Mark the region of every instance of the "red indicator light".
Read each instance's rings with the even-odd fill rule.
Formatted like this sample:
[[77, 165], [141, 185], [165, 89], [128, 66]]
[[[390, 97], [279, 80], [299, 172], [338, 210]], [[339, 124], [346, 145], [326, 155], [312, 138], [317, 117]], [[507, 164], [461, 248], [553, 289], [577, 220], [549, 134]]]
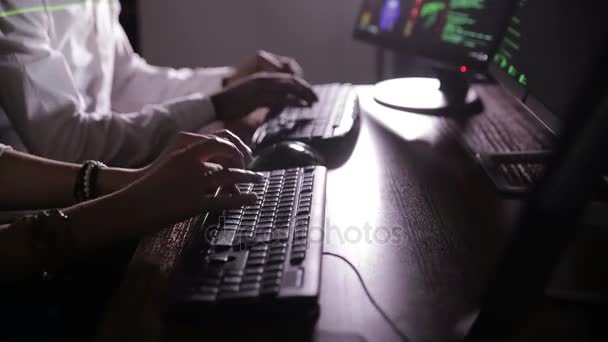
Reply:
[[460, 70], [461, 73], [466, 73], [468, 70], [467, 66], [463, 66], [465, 65], [461, 66], [459, 70]]

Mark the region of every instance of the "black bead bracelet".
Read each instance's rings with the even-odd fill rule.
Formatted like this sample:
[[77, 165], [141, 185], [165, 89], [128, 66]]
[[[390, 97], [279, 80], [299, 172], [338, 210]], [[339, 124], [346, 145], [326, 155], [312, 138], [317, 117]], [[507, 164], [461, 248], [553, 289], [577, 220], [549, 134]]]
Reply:
[[97, 194], [97, 180], [99, 173], [100, 169], [106, 168], [106, 165], [98, 161], [86, 161], [82, 166], [79, 172], [75, 183], [74, 192], [74, 196], [77, 202], [81, 202], [90, 200], [96, 198]]

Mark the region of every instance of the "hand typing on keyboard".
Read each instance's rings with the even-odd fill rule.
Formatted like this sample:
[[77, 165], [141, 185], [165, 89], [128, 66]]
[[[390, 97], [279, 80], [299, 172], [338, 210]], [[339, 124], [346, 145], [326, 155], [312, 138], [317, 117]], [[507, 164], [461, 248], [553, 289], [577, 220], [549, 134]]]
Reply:
[[145, 224], [139, 224], [140, 228], [149, 229], [173, 223], [206, 211], [238, 208], [255, 202], [258, 198], [255, 194], [244, 192], [233, 192], [216, 194], [218, 187], [232, 187], [238, 183], [252, 183], [263, 181], [264, 177], [260, 174], [233, 167], [241, 167], [250, 156], [250, 152], [239, 139], [228, 132], [220, 132], [219, 135], [204, 136], [184, 133], [179, 136], [172, 145], [165, 150], [159, 159], [141, 172], [145, 173], [141, 179], [123, 190], [126, 203], [138, 203], [147, 211]]
[[252, 306], [239, 306], [239, 312], [249, 309], [259, 312], [265, 308], [264, 299], [282, 297], [285, 301], [293, 300], [300, 303], [314, 303], [318, 294], [320, 271], [320, 255], [322, 248], [319, 229], [324, 223], [324, 207], [325, 171], [323, 167], [309, 166], [309, 167], [270, 171], [263, 174], [267, 177], [262, 181], [237, 184], [241, 192], [251, 192], [257, 196], [257, 200], [241, 208], [229, 209], [207, 216], [201, 227], [201, 244], [194, 244], [183, 264], [185, 268], [175, 290], [175, 303], [198, 305], [218, 303], [210, 308], [209, 313], [216, 314], [224, 302], [229, 307], [230, 303], [244, 301]]
[[[358, 114], [356, 93], [352, 85], [344, 84], [326, 84], [324, 85], [315, 85], [313, 88], [319, 99], [311, 108], [303, 108], [299, 106], [293, 106], [282, 111], [276, 112], [268, 118], [264, 124], [258, 128], [252, 139], [255, 147], [265, 146], [288, 139], [293, 140], [307, 142], [314, 139], [320, 140], [333, 138], [352, 130], [354, 119]], [[353, 120], [344, 120], [344, 118], [353, 118]]]
[[226, 121], [238, 119], [250, 113], [259, 108], [264, 107], [274, 109], [288, 107], [308, 107], [315, 103], [318, 99], [310, 84], [298, 77], [282, 73], [258, 73], [234, 83], [211, 97], [212, 102], [214, 106], [219, 119]]
[[233, 73], [224, 80], [224, 84], [228, 86], [251, 75], [262, 72], [273, 72], [289, 74], [299, 77], [303, 77], [303, 70], [296, 60], [290, 57], [282, 56], [265, 51], [258, 51], [255, 55], [239, 65], [233, 68]]

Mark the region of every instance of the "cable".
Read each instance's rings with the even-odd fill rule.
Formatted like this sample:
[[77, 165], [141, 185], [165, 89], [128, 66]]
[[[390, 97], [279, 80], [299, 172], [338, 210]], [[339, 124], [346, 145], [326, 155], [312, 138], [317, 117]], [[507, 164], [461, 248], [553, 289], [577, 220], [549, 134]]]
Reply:
[[358, 278], [362, 287], [371, 303], [395, 333], [395, 334], [399, 336], [401, 340], [405, 342], [409, 342], [408, 338], [397, 326], [395, 322], [391, 320], [391, 319], [377, 302], [371, 294], [364, 281], [360, 273], [356, 267], [349, 260], [344, 257], [340, 255], [329, 252], [323, 252], [323, 256], [331, 256], [339, 259], [343, 261], [354, 271]]

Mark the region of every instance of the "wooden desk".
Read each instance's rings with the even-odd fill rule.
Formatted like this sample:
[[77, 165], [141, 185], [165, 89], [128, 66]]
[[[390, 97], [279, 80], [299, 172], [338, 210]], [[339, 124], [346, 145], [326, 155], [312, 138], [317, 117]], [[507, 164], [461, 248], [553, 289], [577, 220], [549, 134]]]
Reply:
[[[327, 194], [329, 225], [326, 230], [326, 250], [345, 256], [358, 267], [370, 290], [380, 304], [412, 341], [451, 341], [455, 323], [478, 305], [487, 274], [495, 258], [508, 217], [493, 188], [470, 158], [443, 132], [441, 119], [406, 114], [381, 107], [372, 101], [369, 88], [361, 88], [364, 113], [360, 133], [352, 157], [342, 167], [329, 171]], [[133, 259], [124, 283], [100, 329], [99, 340], [126, 341], [177, 341], [184, 332], [166, 330], [160, 318], [160, 305], [168, 274], [189, 233], [187, 224], [179, 224], [144, 240]], [[335, 258], [324, 258], [322, 292], [320, 300], [321, 315], [317, 325], [318, 340], [331, 339], [346, 334], [360, 336], [369, 341], [399, 341], [369, 302], [352, 270]], [[399, 136], [379, 123], [378, 118], [397, 132]]]

